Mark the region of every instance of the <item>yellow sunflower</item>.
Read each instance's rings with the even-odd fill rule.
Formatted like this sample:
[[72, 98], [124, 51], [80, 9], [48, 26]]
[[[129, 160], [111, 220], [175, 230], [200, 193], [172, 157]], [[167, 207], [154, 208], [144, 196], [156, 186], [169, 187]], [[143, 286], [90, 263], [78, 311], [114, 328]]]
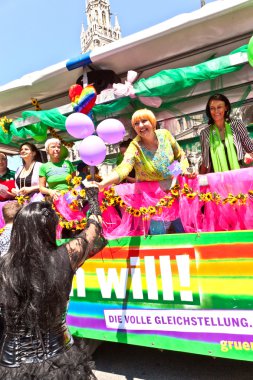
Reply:
[[196, 197], [197, 193], [195, 192], [191, 192], [193, 193], [188, 193], [186, 194], [187, 198], [192, 199], [194, 199]]
[[153, 206], [149, 206], [148, 208], [148, 212], [151, 216], [152, 215], [156, 214], [156, 208]]
[[165, 199], [163, 198], [161, 199], [160, 199], [157, 205], [160, 206], [165, 206], [167, 203]]
[[86, 193], [85, 189], [83, 189], [79, 191], [79, 193], [80, 197], [85, 198], [86, 197]]
[[75, 197], [79, 196], [78, 195], [78, 191], [76, 189], [72, 189], [71, 191], [71, 195]]
[[238, 199], [237, 201], [237, 198], [233, 197], [234, 198], [231, 198], [228, 200], [229, 204], [233, 205], [237, 203]]
[[176, 189], [172, 188], [170, 191], [171, 193], [174, 197], [178, 197], [179, 195], [179, 191]]
[[141, 215], [141, 214], [140, 210], [136, 210], [138, 209], [134, 210], [133, 216], [134, 215], [136, 217], [140, 217]]
[[83, 178], [79, 177], [76, 176], [72, 178], [71, 183], [75, 186], [76, 185], [80, 185], [82, 181], [82, 179]]
[[72, 175], [70, 174], [66, 176], [66, 181], [69, 185], [71, 183]]
[[110, 198], [107, 203], [108, 203], [108, 206], [113, 206], [115, 202], [114, 203], [114, 198]]
[[124, 201], [122, 199], [119, 203], [120, 207], [124, 207], [126, 205]]

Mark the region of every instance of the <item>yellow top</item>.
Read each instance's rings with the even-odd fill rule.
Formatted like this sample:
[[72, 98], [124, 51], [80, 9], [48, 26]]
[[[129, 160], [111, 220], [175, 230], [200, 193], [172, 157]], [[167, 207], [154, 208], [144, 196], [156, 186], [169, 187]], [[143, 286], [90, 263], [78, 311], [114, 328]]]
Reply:
[[158, 149], [154, 152], [147, 150], [141, 143], [141, 139], [138, 135], [130, 144], [124, 155], [124, 158], [121, 164], [114, 169], [120, 177], [120, 181], [124, 180], [134, 168], [137, 181], [159, 181], [172, 178], [171, 174], [168, 167], [175, 160], [179, 160], [183, 173], [189, 165], [184, 152], [169, 131], [165, 129], [160, 129], [155, 131], [158, 141]]

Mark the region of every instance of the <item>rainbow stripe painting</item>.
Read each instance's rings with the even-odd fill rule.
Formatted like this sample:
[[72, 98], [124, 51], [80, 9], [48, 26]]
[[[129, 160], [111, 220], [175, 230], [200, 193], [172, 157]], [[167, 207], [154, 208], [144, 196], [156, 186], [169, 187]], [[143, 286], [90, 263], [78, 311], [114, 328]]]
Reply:
[[142, 237], [128, 237], [110, 241], [106, 248], [79, 268], [74, 279], [67, 320], [72, 333], [77, 336], [110, 341], [226, 358], [253, 361], [253, 231], [239, 231], [192, 234], [161, 235]]

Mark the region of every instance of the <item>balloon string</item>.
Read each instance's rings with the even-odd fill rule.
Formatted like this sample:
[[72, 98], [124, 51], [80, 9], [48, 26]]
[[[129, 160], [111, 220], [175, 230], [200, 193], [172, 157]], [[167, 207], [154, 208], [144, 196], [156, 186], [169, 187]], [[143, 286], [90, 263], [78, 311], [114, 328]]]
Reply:
[[90, 173], [92, 181], [96, 180], [95, 179], [95, 166], [90, 166]]

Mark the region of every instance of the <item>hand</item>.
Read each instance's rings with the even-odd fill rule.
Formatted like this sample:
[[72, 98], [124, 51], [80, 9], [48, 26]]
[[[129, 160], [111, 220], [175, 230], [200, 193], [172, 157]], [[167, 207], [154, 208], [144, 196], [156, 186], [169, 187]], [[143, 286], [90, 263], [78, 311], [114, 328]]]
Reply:
[[19, 189], [13, 188], [11, 191], [11, 192], [14, 196], [18, 196], [19, 194]]
[[61, 195], [60, 192], [59, 192], [56, 190], [50, 190], [49, 193], [50, 196], [52, 197], [53, 201], [58, 200], [59, 196]]
[[8, 198], [9, 196], [9, 192], [7, 190], [3, 189], [1, 189], [0, 192], [0, 196], [3, 198]]
[[93, 215], [90, 215], [89, 219], [92, 219], [96, 221], [102, 226], [102, 217], [100, 215], [96, 215], [92, 214]]
[[23, 196], [28, 195], [30, 193], [31, 189], [28, 187], [23, 187], [19, 190], [19, 194]]
[[99, 183], [98, 183], [94, 181], [88, 181], [86, 178], [83, 182], [82, 180], [82, 184], [83, 184], [85, 188], [90, 188], [95, 187], [99, 188]]
[[184, 173], [184, 176], [188, 178], [192, 179], [196, 178], [198, 174], [197, 170], [192, 167], [188, 167]]
[[253, 161], [253, 154], [251, 153], [246, 153], [244, 157], [244, 163], [248, 165], [252, 163]]
[[105, 186], [103, 181], [102, 181], [98, 183], [97, 184], [100, 192], [104, 191], [104, 188], [107, 187], [108, 187], [109, 189], [110, 185], [107, 185]]

